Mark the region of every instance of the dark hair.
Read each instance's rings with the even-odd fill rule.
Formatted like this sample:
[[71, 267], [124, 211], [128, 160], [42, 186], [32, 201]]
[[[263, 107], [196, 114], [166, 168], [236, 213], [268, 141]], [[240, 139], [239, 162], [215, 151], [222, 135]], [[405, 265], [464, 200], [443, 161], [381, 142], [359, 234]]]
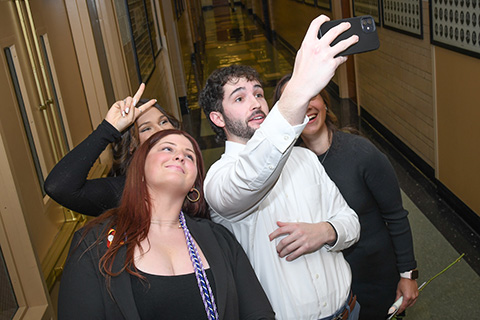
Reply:
[[[324, 88], [320, 93], [320, 95], [324, 101], [327, 108], [325, 122], [328, 129], [330, 139], [333, 133], [338, 129], [338, 120], [337, 118], [331, 109], [330, 95], [328, 93]], [[279, 100], [282, 93], [284, 87], [290, 80], [292, 76], [291, 74], [287, 74], [280, 79], [277, 84], [274, 90], [273, 103], [274, 104]]]
[[203, 110], [213, 130], [216, 134], [216, 138], [217, 142], [226, 141], [226, 135], [223, 128], [216, 126], [210, 119], [210, 112], [215, 111], [220, 112], [223, 116], [224, 112], [222, 103], [224, 96], [223, 86], [228, 82], [243, 79], [250, 81], [255, 81], [262, 82], [259, 73], [252, 67], [244, 65], [233, 65], [221, 68], [214, 71], [206, 81], [204, 89], [200, 92], [199, 99], [199, 105]]
[[[201, 150], [194, 138], [184, 131], [173, 129], [168, 129], [156, 133], [140, 146], [133, 156], [127, 172], [125, 187], [119, 207], [108, 211], [91, 221], [84, 230], [82, 240], [93, 227], [107, 220], [111, 220], [100, 235], [95, 244], [98, 244], [106, 240], [109, 229], [114, 228], [116, 235], [104, 255], [100, 258], [99, 269], [105, 275], [108, 288], [110, 284], [110, 279], [124, 271], [143, 279], [134, 265], [134, 250], [147, 236], [150, 228], [151, 214], [151, 199], [144, 179], [146, 158], [152, 148], [163, 138], [170, 135], [182, 135], [191, 141], [196, 158], [197, 174], [194, 187], [198, 190], [200, 196], [198, 201], [192, 203], [186, 197], [181, 209], [186, 214], [193, 217], [210, 218], [203, 190], [203, 185], [205, 174]], [[113, 270], [113, 263], [118, 252], [122, 246], [126, 246], [127, 250], [125, 260], [120, 270]], [[196, 193], [189, 198], [196, 198]]]
[[[123, 133], [119, 141], [112, 143], [112, 167], [108, 175], [111, 176], [124, 176], [130, 163], [133, 153], [141, 143], [139, 141], [138, 126], [136, 122], [123, 132]], [[178, 120], [167, 112], [157, 103], [152, 106], [161, 112], [172, 125], [175, 129], [180, 129], [180, 124]], [[136, 106], [140, 106], [151, 100], [149, 99], [141, 98]]]

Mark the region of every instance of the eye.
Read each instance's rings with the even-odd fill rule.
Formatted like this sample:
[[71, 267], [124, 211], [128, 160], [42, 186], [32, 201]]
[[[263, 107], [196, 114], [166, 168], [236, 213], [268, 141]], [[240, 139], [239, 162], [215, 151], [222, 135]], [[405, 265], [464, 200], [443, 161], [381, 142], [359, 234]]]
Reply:
[[171, 152], [173, 149], [172, 148], [168, 146], [165, 146], [160, 149], [163, 151]]
[[150, 130], [152, 128], [148, 127], [143, 127], [140, 129], [140, 133], [142, 133]]
[[237, 97], [235, 100], [235, 102], [240, 102], [244, 99], [241, 97]]
[[192, 155], [187, 154], [186, 157], [187, 158], [193, 161], [194, 161], [194, 156]]
[[161, 120], [160, 120], [159, 124], [162, 126], [169, 124], [169, 121], [167, 119], [163, 119]]
[[257, 98], [263, 98], [263, 96], [264, 98], [263, 93], [258, 93], [254, 96]]

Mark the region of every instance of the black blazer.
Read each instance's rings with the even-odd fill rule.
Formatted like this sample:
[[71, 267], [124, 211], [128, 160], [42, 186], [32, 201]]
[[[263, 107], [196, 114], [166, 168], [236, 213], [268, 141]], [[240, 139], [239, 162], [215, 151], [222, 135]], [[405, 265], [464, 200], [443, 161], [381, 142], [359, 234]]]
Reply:
[[[108, 223], [104, 223], [89, 231], [78, 247], [76, 247], [82, 235], [82, 229], [75, 233], [61, 280], [59, 297], [58, 318], [71, 320], [78, 319], [140, 319], [135, 303], [132, 291], [130, 275], [125, 272], [111, 279], [111, 290], [107, 290], [104, 276], [99, 272], [99, 258], [107, 251], [106, 239], [100, 241], [98, 245], [92, 246]], [[215, 298], [220, 319], [274, 319], [274, 313], [266, 296], [260, 285], [244, 251], [229, 231], [222, 226], [205, 219], [190, 218], [186, 216], [187, 225], [193, 237], [200, 247], [209, 263], [213, 275], [216, 288], [216, 294]], [[120, 270], [125, 260], [126, 246], [117, 253], [112, 270], [116, 272]]]

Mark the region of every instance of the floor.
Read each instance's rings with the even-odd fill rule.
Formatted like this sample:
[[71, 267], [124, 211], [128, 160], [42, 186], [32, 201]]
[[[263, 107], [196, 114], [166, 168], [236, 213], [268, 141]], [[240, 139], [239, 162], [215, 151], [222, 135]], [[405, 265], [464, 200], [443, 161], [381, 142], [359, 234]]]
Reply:
[[[423, 288], [416, 305], [409, 309], [405, 319], [475, 319], [476, 305], [480, 299], [480, 237], [467, 226], [436, 192], [434, 184], [423, 175], [365, 121], [357, 116], [356, 107], [349, 101], [333, 96], [333, 110], [339, 116], [341, 125], [353, 125], [376, 144], [390, 159], [398, 175], [405, 207], [408, 211], [414, 239], [415, 252], [420, 272], [419, 285], [426, 282], [446, 268], [464, 253], [462, 259]], [[226, 7], [204, 11], [207, 36], [204, 55], [202, 61], [203, 66], [202, 73], [208, 76], [214, 69], [234, 63], [248, 64], [256, 68], [264, 78], [266, 98], [272, 97], [273, 88], [282, 75], [291, 72], [294, 58], [291, 53], [279, 44], [269, 42], [264, 35], [264, 31], [244, 9], [237, 5], [235, 12]], [[223, 152], [223, 143], [219, 144], [215, 141], [213, 132], [197, 104], [198, 84], [202, 84], [204, 80], [189, 76], [188, 114], [184, 116], [185, 129], [192, 133], [198, 140], [203, 152], [207, 169]], [[190, 61], [185, 61], [187, 70], [192, 70]]]

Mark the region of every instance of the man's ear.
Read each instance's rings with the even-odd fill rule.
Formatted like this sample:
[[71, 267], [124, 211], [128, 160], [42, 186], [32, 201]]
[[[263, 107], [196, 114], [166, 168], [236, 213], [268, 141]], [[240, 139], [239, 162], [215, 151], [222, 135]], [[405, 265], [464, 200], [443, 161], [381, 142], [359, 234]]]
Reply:
[[225, 123], [224, 118], [221, 112], [216, 111], [212, 111], [209, 115], [210, 120], [218, 127], [223, 128], [225, 127]]

